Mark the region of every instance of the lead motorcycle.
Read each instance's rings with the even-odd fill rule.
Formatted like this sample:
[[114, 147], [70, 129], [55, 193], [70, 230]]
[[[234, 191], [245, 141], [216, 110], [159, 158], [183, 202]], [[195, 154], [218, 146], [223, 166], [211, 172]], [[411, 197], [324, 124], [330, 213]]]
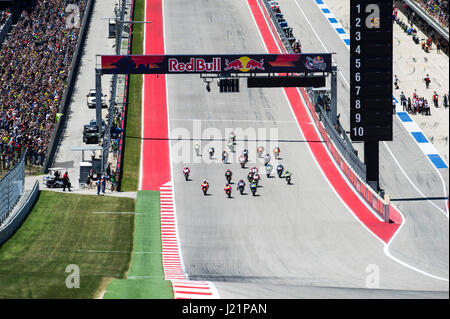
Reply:
[[207, 182], [203, 182], [202, 185], [202, 190], [205, 196], [207, 195], [208, 187], [209, 189], [209, 184]]

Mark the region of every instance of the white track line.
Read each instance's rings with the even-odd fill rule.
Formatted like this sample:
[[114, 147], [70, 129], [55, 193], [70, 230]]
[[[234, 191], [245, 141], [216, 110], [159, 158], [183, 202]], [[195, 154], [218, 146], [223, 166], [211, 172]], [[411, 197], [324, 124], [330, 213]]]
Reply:
[[[209, 282], [206, 282], [209, 288], [208, 290], [208, 295], [204, 295], [195, 293], [195, 289], [191, 288], [180, 290], [177, 288], [180, 283], [187, 283], [195, 285], [199, 282], [189, 280], [189, 275], [186, 273], [181, 251], [180, 241], [178, 239], [178, 233], [176, 230], [176, 226], [177, 222], [176, 215], [175, 188], [173, 182], [171, 182], [172, 189], [171, 193], [173, 204], [173, 218], [175, 226], [175, 232], [177, 241], [179, 264], [182, 270], [184, 276], [172, 277], [171, 281], [173, 289], [174, 297], [176, 299], [186, 298], [191, 299], [201, 299], [212, 298], [216, 299], [220, 298], [218, 292], [213, 283]], [[167, 76], [165, 75], [166, 100], [168, 127], [168, 137], [170, 138], [170, 112], [169, 114], [168, 83]], [[165, 4], [165, 0], [162, 0], [163, 33], [164, 45], [164, 52], [167, 52], [166, 47], [166, 32], [164, 20]], [[172, 151], [170, 139], [168, 142], [169, 148], [169, 155], [171, 178], [173, 181]], [[173, 258], [174, 255], [171, 252], [167, 251], [166, 256], [167, 259]], [[178, 279], [187, 279], [180, 282]], [[166, 240], [168, 239], [163, 237], [162, 240]]]
[[[141, 94], [142, 98], [141, 105], [141, 135], [140, 166], [138, 190], [142, 190], [143, 168], [143, 157], [144, 135], [144, 129], [145, 107], [145, 75], [142, 75], [142, 90]], [[146, 37], [146, 24], [144, 24], [144, 28], [143, 45], [144, 50], [143, 54], [146, 54], [146, 44], [147, 46]], [[147, 20], [147, 13], [148, 1], [146, 0], [145, 3], [145, 20]]]
[[[400, 168], [402, 173], [416, 190], [418, 191], [421, 196], [426, 199], [436, 207], [437, 207], [439, 211], [443, 213], [448, 219], [449, 215], [449, 209], [447, 204], [446, 209], [447, 213], [444, 212], [437, 206], [434, 203], [427, 199], [428, 197], [424, 195], [408, 176], [406, 172], [403, 169], [398, 161], [394, 155], [390, 150], [385, 141], [382, 142], [386, 147], [394, 160]], [[304, 12], [296, 0], [295, 3], [303, 15], [310, 26], [313, 32], [325, 50], [329, 52], [324, 44], [320, 39], [320, 38]], [[443, 184], [444, 196], [445, 198], [447, 193], [445, 183], [441, 174], [435, 166], [427, 156], [426, 156], [428, 160], [434, 168], [438, 174]], [[344, 82], [348, 88], [351, 88], [349, 84], [342, 73], [338, 70]], [[321, 6], [315, 2], [318, 6], [320, 10], [323, 8], [327, 8], [325, 4]], [[347, 49], [350, 50], [349, 45], [346, 45]], [[415, 138], [410, 134], [409, 134], [413, 140]], [[326, 17], [328, 16], [322, 12]], [[330, 16], [335, 16], [331, 14]], [[340, 38], [344, 41], [342, 37]], [[417, 144], [415, 140], [413, 141]], [[400, 122], [404, 122], [400, 120]], [[448, 205], [448, 199], [447, 202]]]
[[[404, 215], [398, 210], [402, 216], [403, 221], [402, 224], [387, 244], [383, 241], [377, 236], [360, 221], [349, 207], [345, 203], [340, 197], [330, 183], [323, 172], [318, 163], [314, 161], [319, 168], [319, 170], [329, 184], [331, 188], [344, 205], [351, 213], [358, 222], [365, 228], [376, 238], [382, 243], [384, 247], [383, 250], [386, 256], [399, 264], [431, 278], [440, 280], [448, 282], [448, 279], [439, 277], [426, 272], [410, 265], [392, 256], [389, 251], [390, 244], [392, 240], [399, 232], [405, 222]], [[256, 24], [258, 32], [266, 50], [267, 53], [268, 51], [263, 38], [260, 31]], [[288, 101], [292, 114], [293, 112], [292, 108], [285, 92], [285, 96]], [[312, 157], [314, 158], [312, 152], [307, 142], [307, 145]], [[304, 138], [305, 138], [301, 129], [299, 125], [298, 126], [299, 130]], [[304, 104], [305, 102], [302, 95], [300, 93], [300, 97]], [[308, 22], [315, 33], [315, 31], [312, 26], [308, 19]], [[253, 18], [252, 12], [249, 6], [250, 12]], [[276, 39], [274, 37], [275, 43], [277, 43]], [[305, 106], [308, 112], [310, 110]], [[317, 132], [317, 129], [314, 124], [314, 126]], [[293, 115], [295, 119], [295, 114], [293, 114]], [[298, 7], [297, 0], [296, 3]], [[303, 12], [304, 15], [303, 10], [299, 9]], [[267, 23], [265, 17], [264, 19]]]
[[[395, 162], [407, 179], [411, 184], [416, 191], [424, 198], [429, 198], [419, 190], [417, 187], [410, 179], [400, 164], [395, 157], [390, 149], [387, 145], [385, 145], [388, 151], [388, 152], [393, 158]], [[448, 218], [449, 218], [448, 213], [447, 213], [444, 211], [433, 202], [429, 199], [426, 200], [431, 203], [434, 206], [440, 211]]]

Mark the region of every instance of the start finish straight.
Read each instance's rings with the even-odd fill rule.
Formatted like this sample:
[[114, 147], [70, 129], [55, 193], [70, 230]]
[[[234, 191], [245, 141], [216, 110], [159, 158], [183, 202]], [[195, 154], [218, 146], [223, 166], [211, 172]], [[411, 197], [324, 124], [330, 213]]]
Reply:
[[[202, 129], [202, 120], [192, 120], [192, 130], [182, 127], [173, 128], [170, 133], [170, 138], [173, 142], [171, 147], [172, 163], [216, 163], [221, 161], [220, 153], [225, 150], [230, 153], [234, 153], [238, 156], [230, 156], [228, 162], [232, 164], [235, 158], [238, 164], [238, 158], [241, 151], [246, 147], [249, 151], [249, 163], [256, 163], [257, 159], [256, 148], [262, 146], [267, 153], [271, 154], [273, 149], [279, 146], [278, 128], [259, 128], [251, 127], [243, 129], [239, 127], [220, 129], [216, 127], [209, 127]], [[214, 148], [217, 155], [214, 159], [207, 156], [196, 156], [194, 149], [196, 143], [200, 149], [199, 154], [208, 154], [209, 148]], [[234, 150], [230, 150], [230, 135], [236, 135], [236, 142], [232, 146]]]

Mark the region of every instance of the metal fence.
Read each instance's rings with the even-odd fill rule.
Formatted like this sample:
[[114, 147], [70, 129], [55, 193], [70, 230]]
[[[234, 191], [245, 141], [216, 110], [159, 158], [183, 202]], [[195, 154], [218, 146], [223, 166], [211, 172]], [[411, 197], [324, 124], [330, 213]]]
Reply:
[[[108, 113], [107, 123], [107, 127], [103, 141], [102, 165], [103, 169], [106, 169], [108, 160], [108, 156], [110, 148], [111, 142], [111, 131], [115, 116], [117, 111], [116, 104], [117, 87], [118, 79], [118, 74], [114, 74], [112, 77], [111, 84], [110, 99]], [[124, 27], [124, 23], [123, 23], [125, 15], [127, 0], [121, 0], [121, 3], [119, 7], [116, 7], [115, 13], [116, 17], [116, 55], [120, 55], [121, 51], [122, 38]]]
[[17, 203], [24, 190], [25, 174], [25, 151], [18, 162], [0, 181], [0, 225], [5, 221], [14, 207]]
[[[341, 155], [360, 178], [365, 182], [366, 176], [366, 165], [358, 158], [351, 142], [342, 126], [338, 125], [342, 135], [337, 132], [326, 112], [318, 108], [318, 115], [328, 133], [330, 138], [336, 146], [341, 154]], [[282, 49], [285, 49], [286, 53], [294, 53], [293, 49], [286, 37], [285, 33], [277, 21], [277, 19], [267, 0], [262, 0], [270, 17], [281, 41]], [[306, 88], [311, 101], [315, 101], [312, 89], [310, 88]]]
[[[356, 152], [352, 145], [350, 140], [345, 132], [345, 129], [339, 124], [337, 123], [340, 134], [336, 129], [328, 115], [320, 106], [316, 108], [320, 120], [324, 126], [330, 138], [331, 139], [341, 155], [358, 176], [358, 177], [364, 181], [366, 180], [366, 166], [359, 158], [356, 154]], [[308, 88], [306, 90], [311, 101], [315, 101], [314, 97], [314, 93], [312, 89]]]
[[[374, 191], [365, 182], [365, 174], [366, 166], [357, 156], [351, 143], [341, 125], [337, 128], [341, 130], [341, 134], [339, 134], [326, 113], [319, 106], [318, 108], [313, 104], [314, 98], [312, 88], [306, 88], [304, 98], [318, 129], [328, 148], [341, 170], [346, 176], [348, 180], [371, 208], [386, 222], [390, 222], [389, 215], [389, 204]], [[271, 16], [267, 17], [273, 21], [271, 25], [275, 25], [276, 31], [280, 36], [281, 40], [280, 46], [284, 45], [283, 49], [289, 53], [293, 53], [292, 48], [283, 40], [284, 33], [279, 26], [271, 8], [266, 0], [258, 0], [266, 6], [266, 11]]]

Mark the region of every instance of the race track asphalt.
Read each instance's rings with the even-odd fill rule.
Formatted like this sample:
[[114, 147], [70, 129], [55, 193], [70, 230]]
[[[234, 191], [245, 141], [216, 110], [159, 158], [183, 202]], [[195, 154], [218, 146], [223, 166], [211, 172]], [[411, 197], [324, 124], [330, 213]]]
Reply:
[[[388, 257], [383, 250], [384, 244], [358, 222], [330, 186], [313, 157], [292, 113], [289, 103], [282, 89], [247, 89], [245, 82], [241, 80], [239, 93], [219, 93], [213, 81], [209, 94], [198, 75], [167, 75], [168, 107], [172, 166], [176, 209], [180, 244], [185, 268], [190, 279], [212, 281], [223, 298], [448, 298], [448, 281], [439, 280], [410, 269]], [[246, 1], [175, 1], [164, 1], [164, 17], [166, 54], [267, 53]], [[206, 149], [215, 144], [216, 158], [224, 147], [225, 131], [231, 130], [247, 132], [248, 142], [242, 134], [237, 135], [237, 155], [245, 147], [249, 148], [251, 160], [255, 152], [255, 145], [280, 146], [283, 165], [293, 171], [293, 186], [276, 177], [267, 179], [263, 174], [257, 196], [240, 195], [234, 190], [232, 199], [227, 199], [223, 191], [225, 168], [233, 170], [233, 181], [246, 176], [247, 170], [240, 168], [238, 164], [222, 164], [219, 159], [208, 164]], [[434, 275], [448, 276], [448, 257], [445, 271], [445, 262], [430, 267]], [[409, 259], [408, 240], [404, 236], [397, 246], [394, 238], [395, 252], [404, 252]], [[204, 177], [210, 182], [210, 196], [203, 196], [199, 185]], [[201, 158], [193, 154], [193, 141], [199, 141], [203, 150]], [[191, 180], [186, 182], [181, 169], [187, 165], [191, 168]], [[443, 259], [439, 252], [429, 252], [431, 259]], [[448, 218], [446, 229], [440, 231], [443, 237], [448, 236]], [[411, 229], [405, 227], [400, 231], [410, 236]], [[270, 129], [277, 132], [271, 144]], [[427, 230], [424, 236], [431, 237], [434, 233]], [[440, 237], [436, 246], [442, 245]], [[253, 142], [254, 136], [261, 141]]]
[[[436, 169], [430, 162], [395, 115], [393, 121], [394, 141], [380, 142], [380, 184], [390, 196], [392, 203], [406, 216], [406, 222], [391, 246], [391, 253], [407, 263], [431, 273], [448, 279], [449, 273], [449, 227], [448, 210], [445, 199], [448, 195], [449, 169]], [[334, 53], [332, 58], [336, 61], [339, 70], [338, 81], [338, 111], [341, 115], [340, 121], [346, 129], [350, 129], [349, 108], [350, 98], [348, 82], [350, 84], [349, 50], [320, 10], [315, 1], [305, 0], [293, 0], [281, 3], [280, 7], [287, 21], [294, 31], [294, 35], [301, 40], [304, 52], [316, 52], [325, 50]], [[353, 144], [363, 159], [362, 144]], [[395, 46], [394, 54], [401, 55], [402, 47]], [[394, 39], [401, 32], [394, 27]], [[344, 5], [349, 11], [349, 4]]]

